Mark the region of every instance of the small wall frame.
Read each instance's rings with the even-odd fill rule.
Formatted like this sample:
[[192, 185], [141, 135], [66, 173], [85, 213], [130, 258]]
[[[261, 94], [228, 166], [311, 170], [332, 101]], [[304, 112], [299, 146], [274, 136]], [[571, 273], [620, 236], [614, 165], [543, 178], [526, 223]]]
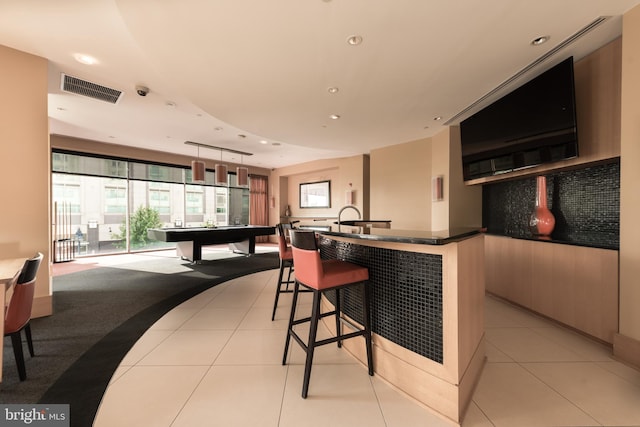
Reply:
[[330, 180], [325, 181], [322, 181], [299, 184], [299, 208], [331, 208], [331, 201]]

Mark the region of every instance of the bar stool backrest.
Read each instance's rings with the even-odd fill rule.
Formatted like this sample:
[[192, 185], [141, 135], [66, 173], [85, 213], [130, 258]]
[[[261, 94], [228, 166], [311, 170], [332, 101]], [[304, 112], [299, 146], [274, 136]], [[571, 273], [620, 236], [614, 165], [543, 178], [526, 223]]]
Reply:
[[320, 281], [323, 276], [323, 270], [322, 261], [317, 246], [315, 232], [311, 231], [303, 231], [293, 228], [290, 232], [294, 264], [296, 267], [296, 279], [306, 285], [318, 289]]
[[287, 258], [287, 255], [289, 248], [286, 241], [286, 236], [287, 230], [291, 230], [290, 224], [279, 223], [275, 226], [277, 230], [278, 246], [280, 258]]

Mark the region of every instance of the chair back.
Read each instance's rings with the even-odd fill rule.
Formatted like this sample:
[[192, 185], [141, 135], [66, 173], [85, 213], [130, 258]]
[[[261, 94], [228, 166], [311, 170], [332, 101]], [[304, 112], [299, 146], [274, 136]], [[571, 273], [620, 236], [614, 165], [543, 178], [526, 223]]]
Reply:
[[26, 261], [16, 281], [5, 315], [4, 335], [21, 330], [29, 321], [31, 317], [32, 308], [35, 289], [36, 277], [43, 256], [40, 252], [37, 255]]
[[287, 223], [279, 223], [276, 224], [278, 243], [279, 254], [281, 258], [285, 257], [289, 249], [286, 240], [286, 230], [291, 230], [291, 225]]
[[5, 316], [4, 334], [6, 335], [17, 331], [23, 328], [30, 320], [35, 287], [35, 279], [29, 282], [15, 285], [13, 291]]
[[43, 253], [38, 253], [33, 257], [26, 260], [24, 265], [18, 278], [17, 284], [21, 284], [29, 282], [35, 279], [41, 262], [43, 258]]
[[320, 282], [323, 275], [323, 267], [321, 258], [317, 246], [315, 232], [311, 231], [304, 231], [297, 229], [292, 229], [290, 232], [294, 264], [296, 267], [296, 280], [308, 286], [319, 289]]

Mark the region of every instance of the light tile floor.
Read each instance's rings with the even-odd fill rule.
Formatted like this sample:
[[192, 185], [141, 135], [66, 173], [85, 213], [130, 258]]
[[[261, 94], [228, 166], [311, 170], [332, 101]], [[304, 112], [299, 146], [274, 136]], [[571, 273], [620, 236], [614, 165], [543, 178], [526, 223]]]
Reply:
[[[453, 425], [398, 392], [376, 376], [368, 377], [365, 368], [344, 351], [330, 345], [317, 349], [307, 400], [300, 397], [304, 356], [299, 346], [292, 342], [289, 365], [281, 366], [290, 294], [282, 295], [275, 322], [270, 320], [277, 275], [277, 269], [232, 280], [209, 290], [175, 308], [156, 323], [129, 352], [115, 373], [102, 401], [95, 422], [95, 427], [188, 426], [333, 426], [379, 426], [396, 427]], [[487, 361], [462, 426], [640, 426], [640, 373], [612, 359], [610, 349], [550, 322], [491, 297], [486, 297], [486, 321]], [[307, 293], [300, 310], [311, 310]]]

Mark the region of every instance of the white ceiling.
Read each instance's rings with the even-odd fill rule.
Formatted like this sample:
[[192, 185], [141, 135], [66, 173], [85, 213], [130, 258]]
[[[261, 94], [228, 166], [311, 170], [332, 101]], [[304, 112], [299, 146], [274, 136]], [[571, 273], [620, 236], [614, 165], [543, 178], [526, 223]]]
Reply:
[[[194, 156], [197, 148], [183, 144], [188, 140], [253, 153], [240, 159], [237, 154], [201, 149], [199, 156], [271, 168], [319, 159], [367, 153], [372, 149], [424, 138], [439, 132], [446, 124], [455, 124], [479, 108], [570, 55], [578, 59], [621, 34], [621, 15], [640, 0], [226, 0], [0, 0], [0, 44], [49, 59], [49, 113], [52, 133]], [[125, 92], [116, 105], [60, 91], [61, 72]], [[602, 15], [610, 18], [500, 91], [467, 111], [469, 106]], [[92, 55], [99, 63], [85, 66], [74, 59], [76, 53]], [[548, 34], [550, 41], [540, 46], [530, 46], [531, 39]], [[364, 40], [358, 47], [347, 44], [347, 37], [358, 34]], [[137, 84], [151, 88], [146, 98], [135, 94]], [[339, 87], [337, 94], [329, 94], [328, 87]], [[329, 118], [330, 114], [340, 114], [338, 121]]]

